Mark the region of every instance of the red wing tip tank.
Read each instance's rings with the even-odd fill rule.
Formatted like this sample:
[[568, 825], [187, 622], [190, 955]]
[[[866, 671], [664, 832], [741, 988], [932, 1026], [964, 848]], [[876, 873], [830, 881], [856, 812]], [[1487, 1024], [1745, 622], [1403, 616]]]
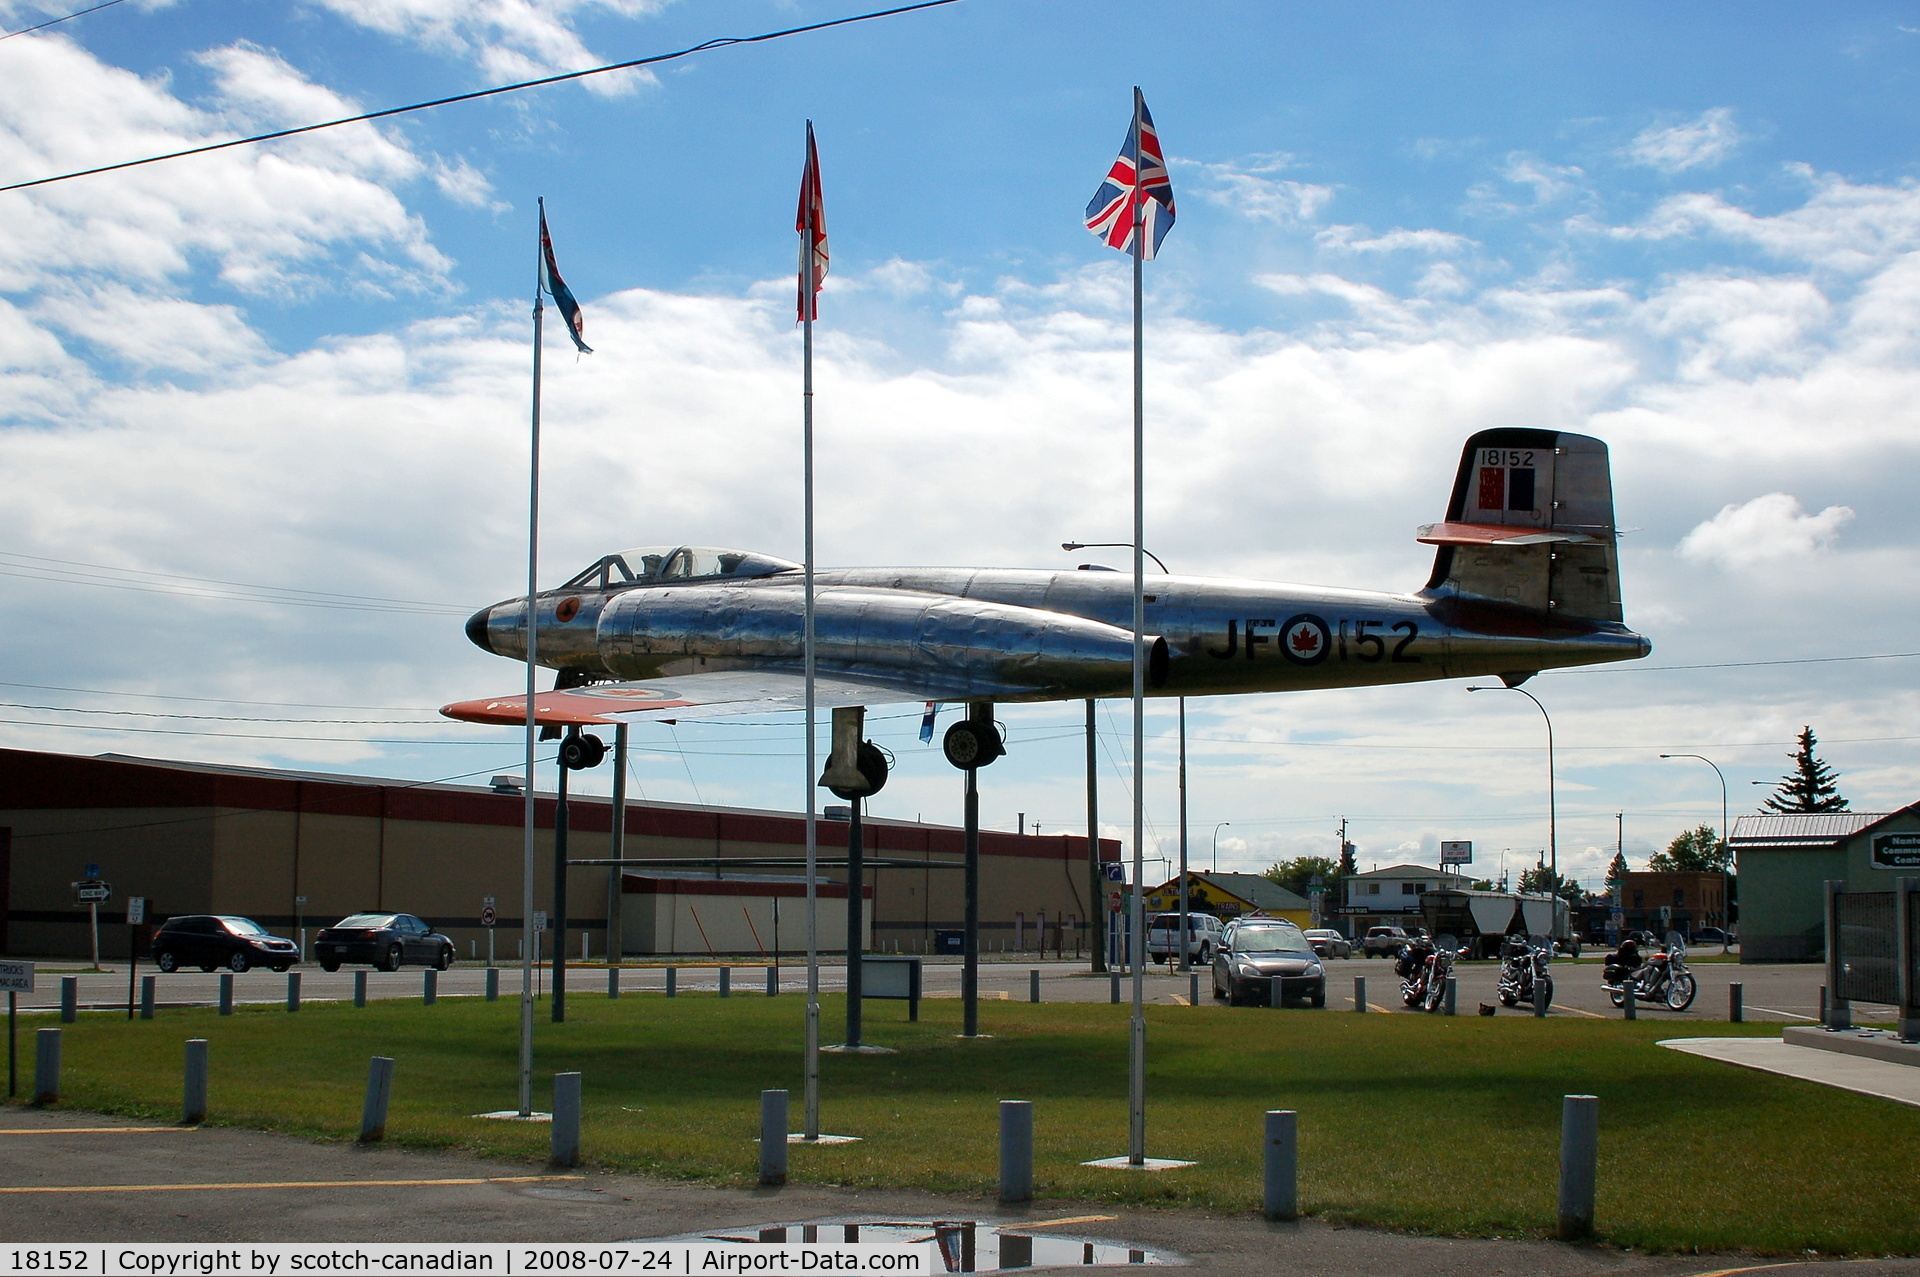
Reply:
[[[1237, 694], [1497, 676], [1512, 686], [1544, 669], [1638, 659], [1652, 646], [1623, 623], [1608, 453], [1598, 438], [1547, 430], [1507, 428], [1480, 432], [1467, 440], [1443, 521], [1420, 528], [1418, 539], [1437, 548], [1431, 577], [1418, 592], [1394, 593], [1173, 575], [1148, 577], [1145, 596], [1149, 694], [1159, 696]], [[681, 545], [610, 553], [536, 601], [538, 664], [558, 670], [556, 690], [536, 697], [536, 717], [550, 724], [611, 723], [801, 708], [803, 701], [803, 593], [800, 566], [769, 555]], [[1132, 574], [1093, 570], [864, 568], [815, 571], [817, 705], [839, 707], [919, 700], [954, 702], [1043, 701], [1128, 696], [1132, 677]], [[487, 651], [525, 661], [526, 599], [483, 608], [466, 623], [468, 638]], [[473, 722], [524, 723], [524, 696], [449, 704], [443, 714]]]

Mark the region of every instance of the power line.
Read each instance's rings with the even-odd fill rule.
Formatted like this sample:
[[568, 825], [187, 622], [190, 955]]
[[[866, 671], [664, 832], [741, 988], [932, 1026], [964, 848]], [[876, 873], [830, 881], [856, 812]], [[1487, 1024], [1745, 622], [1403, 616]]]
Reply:
[[64, 22], [111, 7], [123, 2], [123, 0], [104, 0], [104, 2], [42, 22], [33, 26], [0, 34], [0, 40], [7, 39], [45, 29]]
[[[123, 568], [0, 551], [0, 560], [28, 560], [0, 566], [0, 576], [144, 592], [155, 592], [227, 601], [252, 602], [365, 611], [461, 615], [474, 610], [466, 605], [319, 591], [197, 577], [183, 574]], [[165, 580], [186, 583], [181, 586], [168, 586]], [[258, 592], [254, 594], [235, 594], [234, 590]], [[78, 572], [63, 570], [70, 568], [86, 569]]]
[[0, 701], [0, 708], [19, 709], [67, 714], [152, 718], [180, 720], [254, 723], [309, 724], [331, 726], [362, 725], [443, 726], [447, 720], [363, 719], [328, 719], [184, 714], [150, 711], [93, 709]]
[[0, 687], [58, 691], [76, 694], [108, 696], [119, 698], [148, 699], [210, 704], [245, 705], [276, 708], [305, 708], [351, 710], [383, 710], [405, 712], [431, 713], [430, 708], [411, 711], [406, 707], [383, 705], [344, 705], [317, 703], [264, 702], [230, 698], [198, 697], [173, 694], [146, 693], [117, 690], [79, 688], [60, 685], [45, 685], [17, 682], [0, 681]]
[[301, 135], [358, 122], [363, 122], [570, 81], [606, 73], [662, 63], [701, 52], [738, 45], [754, 44], [955, 3], [960, 0], [922, 0], [918, 3], [746, 37], [720, 37], [677, 51], [524, 81], [277, 131], [1, 186], [0, 192], [19, 190], [252, 144]]

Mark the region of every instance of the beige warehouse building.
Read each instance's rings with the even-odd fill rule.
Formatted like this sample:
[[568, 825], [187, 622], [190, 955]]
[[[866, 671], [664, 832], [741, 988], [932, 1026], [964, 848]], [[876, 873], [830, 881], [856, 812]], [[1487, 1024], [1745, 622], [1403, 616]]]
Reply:
[[[282, 934], [324, 926], [353, 911], [413, 912], [453, 938], [462, 957], [515, 958], [520, 930], [524, 798], [519, 791], [222, 766], [0, 750], [0, 954], [79, 956], [90, 951], [89, 915], [71, 887], [95, 864], [115, 895], [100, 911], [102, 955], [123, 956], [128, 952], [127, 897], [148, 899], [148, 929], [170, 915], [205, 913], [245, 915]], [[804, 818], [788, 812], [628, 802], [624, 856], [652, 862], [620, 873], [619, 924], [627, 954], [792, 954], [805, 951]], [[1089, 867], [1085, 837], [980, 833], [982, 950], [1086, 947]], [[870, 819], [864, 822], [867, 868], [868, 945], [874, 949], [929, 953], [939, 932], [962, 928], [964, 836], [959, 828]], [[568, 878], [568, 927], [584, 934], [593, 957], [605, 956], [613, 870], [576, 866]], [[569, 860], [606, 858], [613, 824], [609, 799], [571, 799]], [[819, 887], [822, 947], [844, 949], [845, 870], [823, 866]], [[551, 911], [554, 795], [537, 796], [535, 911]], [[844, 860], [846, 825], [823, 820], [819, 837], [822, 860]], [[481, 913], [489, 895], [497, 902], [496, 930], [490, 938]], [[1118, 842], [1102, 839], [1100, 858], [1118, 860]]]

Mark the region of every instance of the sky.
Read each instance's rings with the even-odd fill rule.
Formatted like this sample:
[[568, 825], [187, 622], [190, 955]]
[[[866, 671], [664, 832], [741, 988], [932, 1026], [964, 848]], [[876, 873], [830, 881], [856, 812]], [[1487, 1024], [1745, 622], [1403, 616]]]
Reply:
[[[1130, 533], [1128, 264], [1081, 225], [1142, 87], [1168, 154], [1179, 218], [1146, 279], [1147, 547], [1178, 571], [1391, 590], [1423, 586], [1432, 559], [1414, 529], [1442, 516], [1463, 439], [1491, 426], [1593, 433], [1611, 447], [1627, 621], [1655, 645], [1642, 663], [1542, 675], [1528, 685], [1552, 717], [1554, 802], [1541, 713], [1516, 694], [1466, 696], [1463, 682], [1188, 702], [1190, 861], [1254, 872], [1291, 855], [1333, 854], [1343, 818], [1362, 867], [1434, 860], [1440, 839], [1473, 841], [1480, 875], [1528, 868], [1554, 840], [1563, 872], [1596, 887], [1618, 841], [1635, 867], [1687, 827], [1721, 823], [1721, 796], [1752, 812], [1809, 724], [1855, 810], [1890, 811], [1920, 798], [1920, 504], [1913, 499], [1920, 438], [1920, 3], [1623, 5], [959, 0], [957, 4], [284, 140], [0, 195], [0, 745], [472, 782], [523, 770], [515, 733], [439, 720], [439, 704], [516, 689], [516, 667], [466, 643], [464, 617], [524, 588], [535, 200], [544, 196], [561, 267], [585, 307], [589, 356], [547, 327], [540, 578], [552, 586], [611, 549], [658, 543], [717, 544], [801, 557], [800, 340], [793, 323], [794, 221], [806, 120], [818, 131], [832, 259], [816, 337], [820, 563], [1069, 567], [1064, 541], [1122, 541]], [[126, 0], [0, 44], [0, 185], [860, 12], [835, 0]], [[797, 715], [634, 729], [635, 796], [794, 810], [805, 800]], [[983, 824], [1085, 830], [1083, 709], [1077, 704], [1001, 707], [1012, 752], [981, 775]], [[875, 709], [870, 734], [898, 760], [874, 816], [959, 823], [960, 776], [917, 739], [918, 705]], [[1179, 857], [1175, 709], [1148, 708], [1147, 854]], [[1102, 832], [1130, 838], [1125, 703], [1100, 708]], [[87, 6], [74, 0], [0, 0], [0, 28], [13, 32]]]

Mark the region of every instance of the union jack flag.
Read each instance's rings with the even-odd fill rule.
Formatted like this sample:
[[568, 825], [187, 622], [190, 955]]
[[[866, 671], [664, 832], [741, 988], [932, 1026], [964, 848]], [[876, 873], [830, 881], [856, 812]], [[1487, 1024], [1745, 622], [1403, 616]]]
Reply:
[[[829, 258], [819, 163], [810, 120], [806, 126], [807, 152], [795, 228], [802, 236], [798, 284], [798, 320], [803, 321], [818, 319], [818, 293], [828, 272]], [[808, 252], [812, 254], [811, 271], [811, 292], [809, 288]]]
[[[1136, 116], [1120, 153], [1086, 210], [1085, 225], [1111, 248], [1133, 254], [1136, 204], [1149, 232], [1139, 250], [1144, 260], [1152, 260], [1175, 220], [1174, 197], [1157, 133], [1145, 104], [1136, 89]], [[1139, 161], [1138, 182], [1135, 175], [1136, 130]]]
[[584, 341], [584, 314], [558, 270], [544, 214], [544, 200], [539, 201], [540, 268], [540, 287], [551, 295], [565, 322], [570, 336], [580, 353], [593, 353]]

